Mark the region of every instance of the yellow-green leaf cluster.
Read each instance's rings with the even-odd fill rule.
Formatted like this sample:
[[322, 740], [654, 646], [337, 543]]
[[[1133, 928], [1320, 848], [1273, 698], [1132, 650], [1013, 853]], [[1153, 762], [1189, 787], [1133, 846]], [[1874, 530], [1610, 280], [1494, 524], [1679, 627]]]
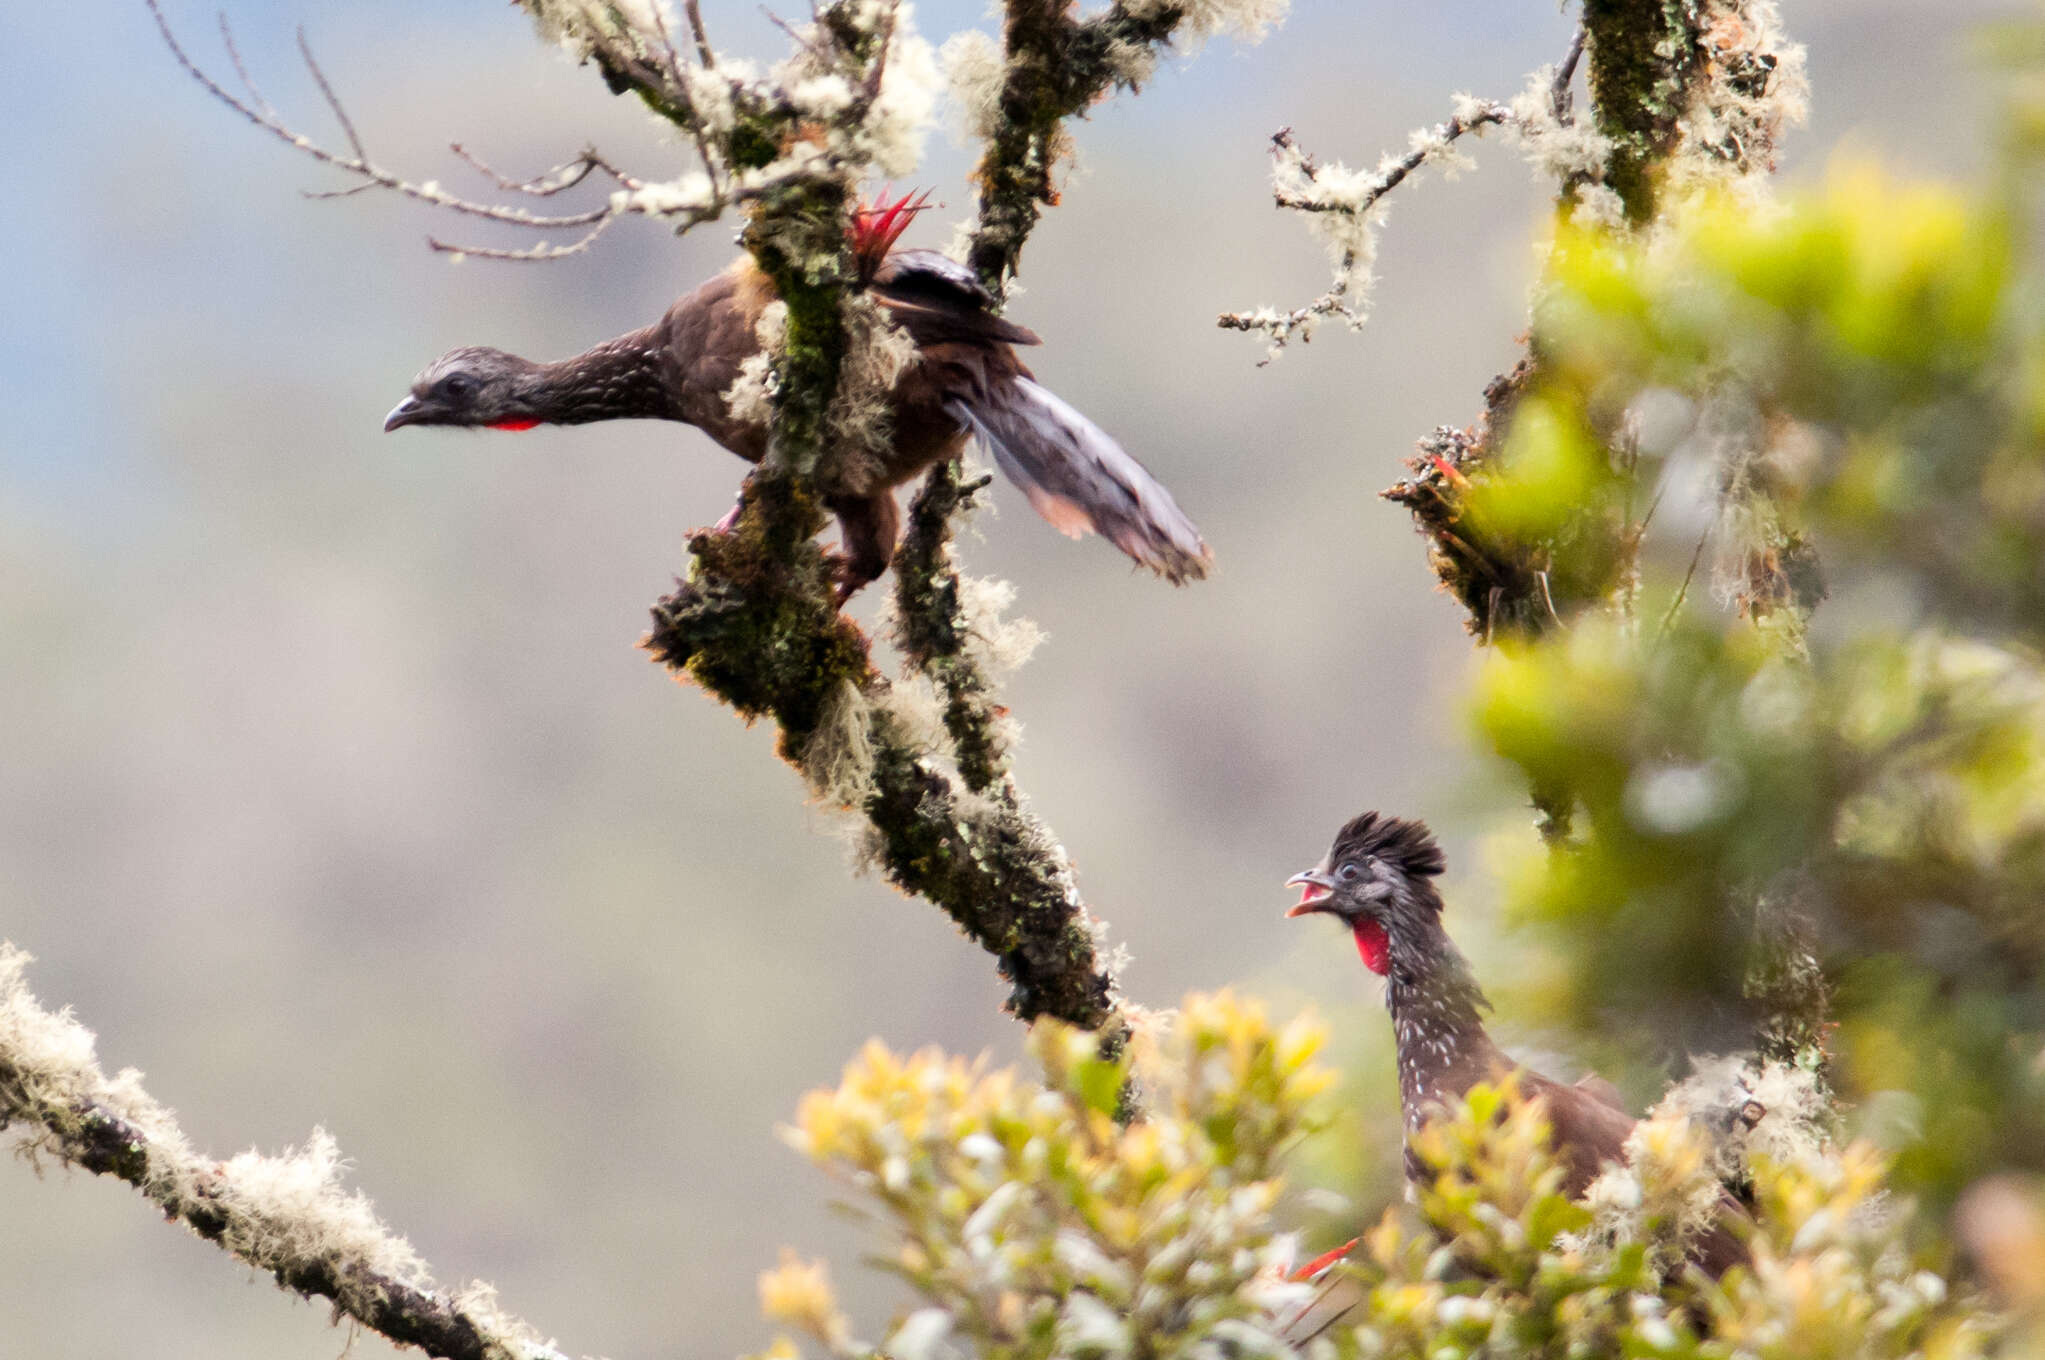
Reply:
[[[1125, 1055], [1103, 1056], [1098, 1036], [1041, 1020], [1029, 1040], [1043, 1079], [927, 1051], [903, 1058], [870, 1043], [833, 1090], [815, 1091], [803, 1100], [788, 1140], [853, 1189], [887, 1236], [879, 1259], [912, 1287], [922, 1304], [897, 1326], [885, 1349], [900, 1360], [950, 1344], [984, 1357], [1171, 1355], [1225, 1342], [1243, 1354], [1276, 1352], [1275, 1307], [1301, 1288], [1285, 1281], [1292, 1246], [1273, 1221], [1283, 1157], [1309, 1125], [1309, 1106], [1329, 1080], [1313, 1062], [1322, 1034], [1310, 1021], [1274, 1026], [1260, 1005], [1225, 994], [1190, 997], [1159, 1034], [1138, 1037]], [[1120, 1122], [1134, 1082], [1141, 1095], [1142, 1119]], [[797, 1279], [774, 1296], [808, 1298]], [[803, 1326], [833, 1349], [829, 1326]]]
[[[1415, 1146], [1429, 1174], [1416, 1195], [1417, 1218], [1389, 1210], [1343, 1267], [1359, 1300], [1352, 1311], [1302, 1346], [1309, 1355], [1355, 1360], [1472, 1360], [1480, 1356], [1646, 1356], [1725, 1360], [1755, 1357], [1934, 1357], [1950, 1360], [1992, 1353], [2002, 1325], [1977, 1299], [1958, 1295], [1945, 1277], [1914, 1259], [1905, 1239], [1909, 1207], [1887, 1197], [1884, 1159], [1866, 1143], [1840, 1149], [1809, 1141], [1791, 1158], [1737, 1157], [1752, 1203], [1737, 1204], [1719, 1186], [1712, 1135], [1671, 1101], [1640, 1125], [1629, 1147], [1631, 1166], [1609, 1170], [1581, 1204], [1563, 1197], [1541, 1107], [1512, 1091], [1479, 1086], [1426, 1130]], [[1701, 1192], [1715, 1214], [1747, 1240], [1750, 1258], [1715, 1281], [1682, 1259], [1682, 1219]]]

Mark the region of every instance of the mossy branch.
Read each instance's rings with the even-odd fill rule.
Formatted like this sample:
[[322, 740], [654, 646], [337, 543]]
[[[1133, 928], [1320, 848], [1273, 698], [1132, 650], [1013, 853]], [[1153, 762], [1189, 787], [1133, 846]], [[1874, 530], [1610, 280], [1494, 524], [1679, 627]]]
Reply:
[[[830, 607], [827, 564], [811, 540], [823, 518], [813, 490], [820, 463], [831, 456], [826, 419], [846, 345], [842, 309], [854, 277], [843, 250], [844, 198], [821, 183], [756, 202], [746, 243], [790, 307], [785, 348], [776, 365], [775, 412], [767, 461], [749, 486], [732, 536], [698, 535], [692, 577], [656, 606], [647, 646], [662, 663], [708, 688], [747, 716], [771, 715], [781, 727], [779, 749], [823, 799], [863, 816], [871, 830], [867, 853], [897, 887], [931, 900], [992, 954], [1013, 986], [1008, 1008], [1025, 1021], [1045, 1015], [1105, 1032], [1108, 1045], [1119, 1043], [1114, 980], [1060, 844], [1028, 807], [1009, 770], [1005, 716], [994, 682], [978, 658], [952, 545], [952, 518], [968, 509], [983, 482], [966, 482], [954, 463], [936, 467], [916, 497], [895, 563], [897, 636], [909, 671], [930, 681], [942, 700], [942, 736], [923, 733], [899, 710], [891, 684], [873, 666], [865, 638]], [[1051, 172], [1064, 146], [1063, 123], [1115, 86], [1134, 88], [1138, 73], [1187, 17], [1183, 6], [1118, 4], [1092, 19], [1076, 20], [1063, 0], [1011, 0], [1006, 9], [1003, 89], [980, 169], [980, 208], [968, 262], [999, 296], [1043, 207], [1056, 201]]]
[[1524, 358], [1514, 369], [1495, 378], [1485, 389], [1483, 414], [1472, 428], [1442, 427], [1420, 441], [1418, 454], [1407, 461], [1409, 476], [1380, 493], [1383, 498], [1406, 507], [1427, 544], [1429, 560], [1440, 582], [1468, 612], [1468, 631], [1483, 643], [1533, 641], [1563, 620], [1581, 602], [1568, 597], [1558, 602], [1551, 574], [1556, 545], [1493, 529], [1471, 505], [1476, 486], [1497, 474], [1514, 411], [1535, 377], [1535, 361]]
[[[1410, 511], [1439, 579], [1467, 612], [1469, 631], [1484, 643], [1535, 644], [1586, 611], [1607, 610], [1630, 618], [1638, 603], [1640, 552], [1653, 506], [1636, 515], [1639, 454], [1626, 414], [1553, 354], [1538, 316], [1524, 359], [1486, 386], [1482, 417], [1467, 429], [1443, 427], [1421, 441], [1406, 478], [1382, 494]], [[1601, 163], [1564, 166], [1558, 208], [1566, 241], [1574, 218], [1603, 191], [1605, 226], [1622, 234], [1669, 218], [1668, 182], [1763, 174], [1773, 165], [1773, 139], [1788, 112], [1758, 106], [1771, 91], [1801, 81], [1783, 66], [1791, 51], [1763, 26], [1745, 22], [1741, 0], [1582, 0], [1582, 48]], [[1777, 896], [1755, 900], [1728, 889], [1720, 909], [1750, 916], [1755, 948], [1744, 989], [1759, 1015], [1757, 1039], [1768, 1056], [1822, 1074], [1828, 994], [1803, 916]], [[1735, 456], [1724, 478], [1726, 502], [1738, 499], [1758, 528], [1742, 569], [1741, 610], [1789, 656], [1802, 656], [1809, 617], [1825, 592], [1811, 540]], [[1536, 778], [1528, 788], [1543, 839], [1560, 854], [1571, 850], [1578, 793], [1564, 781]], [[1574, 499], [1540, 515], [1523, 507], [1548, 491], [1535, 467], [1557, 468], [1559, 485], [1575, 485]], [[1558, 127], [1570, 120], [1567, 75], [1557, 72], [1546, 103]], [[1672, 619], [1688, 590], [1688, 579], [1669, 610]], [[1740, 127], [1729, 153], [1723, 132]]]
[[1629, 222], [1641, 226], [1656, 216], [1658, 171], [1676, 145], [1690, 83], [1700, 66], [1699, 15], [1696, 0], [1583, 0], [1582, 11], [1586, 37], [1587, 79], [1598, 129], [1613, 143], [1604, 171], [1605, 184], [1618, 194]]
[[1068, 0], [1008, 0], [1004, 7], [1004, 73], [997, 124], [989, 136], [975, 175], [980, 187], [978, 215], [966, 261], [998, 298], [1019, 269], [1021, 252], [1044, 207], [1058, 204], [1054, 170], [1066, 147], [1065, 120], [1085, 113], [1101, 96], [1118, 87], [1134, 89], [1149, 54], [1167, 47], [1186, 15], [1183, 6], [1116, 4], [1092, 18], [1077, 19]]
[[[895, 886], [933, 902], [992, 955], [1013, 987], [1007, 1006], [1025, 1022], [1047, 1015], [1092, 1029], [1109, 1025], [1115, 1010], [1114, 980], [1060, 845], [1027, 808], [1008, 774], [992, 682], [971, 655], [959, 577], [949, 549], [951, 514], [972, 499], [954, 464], [939, 465], [918, 497], [896, 565], [901, 631], [910, 666], [928, 673], [944, 695], [946, 740], [935, 745], [895, 708], [890, 682], [873, 665], [867, 638], [834, 604], [830, 563], [814, 538], [825, 518], [806, 471], [824, 454], [822, 421], [838, 366], [828, 347], [844, 284], [807, 281], [803, 307], [790, 307], [790, 353], [804, 356], [784, 368], [768, 462], [748, 481], [734, 531], [695, 535], [691, 578], [657, 604], [645, 646], [661, 664], [703, 686], [748, 718], [770, 716], [780, 729], [778, 749], [823, 799], [865, 818], [871, 830], [867, 853]], [[755, 256], [792, 275], [770, 244]], [[762, 242], [780, 239], [757, 219], [753, 235]], [[853, 774], [840, 769], [846, 751], [858, 751]]]
[[401, 1346], [448, 1360], [566, 1360], [527, 1325], [498, 1311], [488, 1286], [473, 1285], [455, 1294], [437, 1289], [412, 1247], [376, 1219], [366, 1200], [338, 1185], [341, 1160], [330, 1139], [317, 1129], [305, 1148], [274, 1158], [248, 1152], [222, 1163], [188, 1144], [171, 1113], [146, 1093], [132, 1069], [109, 1079], [98, 1065], [92, 1035], [66, 1012], [52, 1013], [38, 1003], [21, 978], [30, 957], [0, 941], [0, 1129], [11, 1130], [21, 1151], [34, 1162], [44, 1157], [131, 1184], [164, 1214], [305, 1298], [329, 1301], [337, 1319], [345, 1317]]
[[[934, 470], [912, 513], [910, 532], [897, 556], [899, 629], [911, 665], [928, 672], [945, 697], [946, 741], [918, 731], [897, 705], [891, 683], [873, 666], [864, 634], [831, 605], [828, 561], [810, 536], [823, 520], [816, 502], [794, 491], [795, 478], [767, 467], [750, 481], [735, 532], [697, 534], [693, 577], [657, 605], [646, 647], [662, 665], [708, 689], [747, 717], [771, 716], [780, 728], [779, 750], [819, 794], [867, 822], [866, 853], [893, 885], [936, 904], [973, 940], [995, 956], [1012, 989], [1007, 1006], [1025, 1022], [1047, 1015], [1094, 1030], [1110, 1023], [1117, 1007], [1113, 976], [1062, 849], [1050, 831], [1032, 815], [1008, 773], [992, 684], [973, 656], [949, 549], [949, 515], [976, 491], [949, 463]], [[848, 779], [832, 772], [847, 747], [860, 752], [860, 769]]]
[[954, 747], [959, 774], [970, 792], [983, 795], [1008, 778], [1007, 741], [994, 683], [970, 653], [972, 623], [966, 618], [960, 577], [952, 550], [952, 516], [971, 509], [978, 494], [993, 480], [987, 474], [966, 481], [958, 464], [946, 461], [933, 470], [911, 504], [904, 538], [894, 560], [897, 641], [908, 664], [931, 678], [944, 700], [944, 725]]

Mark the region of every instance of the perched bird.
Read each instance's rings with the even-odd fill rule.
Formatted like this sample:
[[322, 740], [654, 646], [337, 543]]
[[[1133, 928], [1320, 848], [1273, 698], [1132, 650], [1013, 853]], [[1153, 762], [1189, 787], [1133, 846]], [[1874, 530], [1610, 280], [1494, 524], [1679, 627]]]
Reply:
[[[893, 490], [978, 439], [1044, 518], [1069, 536], [1099, 531], [1130, 557], [1177, 585], [1205, 575], [1212, 557], [1197, 530], [1148, 471], [1087, 418], [1036, 381], [1012, 347], [1041, 343], [1034, 333], [995, 314], [994, 300], [968, 268], [934, 251], [894, 247], [926, 197], [864, 207], [854, 215], [851, 244], [865, 289], [915, 344], [916, 358], [896, 379], [888, 408], [889, 447], [873, 460], [840, 460], [852, 469], [822, 490], [841, 527], [840, 601], [884, 572], [899, 536], [900, 514]], [[537, 363], [490, 347], [457, 348], [428, 365], [384, 422], [386, 432], [413, 425], [450, 425], [515, 430], [625, 418], [666, 419], [694, 425], [728, 450], [755, 464], [766, 455], [767, 427], [754, 415], [734, 412], [727, 398], [746, 360], [761, 351], [756, 323], [778, 294], [769, 277], [746, 256], [672, 305], [662, 320], [555, 363]]]
[[[1513, 1077], [1521, 1094], [1541, 1100], [1549, 1123], [1552, 1148], [1565, 1172], [1564, 1193], [1579, 1198], [1606, 1165], [1625, 1162], [1624, 1146], [1636, 1123], [1611, 1085], [1596, 1076], [1565, 1086], [1512, 1061], [1491, 1039], [1481, 1019], [1488, 1003], [1467, 962], [1442, 928], [1443, 900], [1432, 880], [1445, 870], [1445, 856], [1426, 825], [1367, 811], [1342, 827], [1323, 861], [1286, 881], [1302, 893], [1286, 916], [1333, 915], [1351, 931], [1365, 966], [1386, 980], [1386, 999], [1396, 1042], [1408, 1177], [1419, 1181], [1430, 1175], [1412, 1149], [1412, 1136], [1443, 1106], [1466, 1095], [1473, 1085]], [[1725, 1217], [1741, 1212], [1728, 1196], [1718, 1224], [1695, 1243], [1690, 1258], [1715, 1277], [1746, 1256], [1740, 1239], [1723, 1225]], [[1300, 1275], [1310, 1279], [1340, 1258], [1342, 1248], [1310, 1264]], [[1315, 1318], [1327, 1320], [1332, 1298], [1312, 1309]]]

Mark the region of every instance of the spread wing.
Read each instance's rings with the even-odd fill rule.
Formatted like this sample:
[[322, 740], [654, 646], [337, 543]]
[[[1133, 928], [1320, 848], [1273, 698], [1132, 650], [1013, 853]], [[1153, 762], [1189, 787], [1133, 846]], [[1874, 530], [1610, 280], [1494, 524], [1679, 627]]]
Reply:
[[1028, 378], [1019, 376], [993, 387], [980, 400], [955, 399], [948, 407], [991, 451], [999, 468], [1050, 524], [1074, 538], [1090, 530], [1100, 532], [1131, 558], [1177, 585], [1206, 576], [1212, 558], [1201, 536], [1161, 483], [1107, 434], [1069, 404]]

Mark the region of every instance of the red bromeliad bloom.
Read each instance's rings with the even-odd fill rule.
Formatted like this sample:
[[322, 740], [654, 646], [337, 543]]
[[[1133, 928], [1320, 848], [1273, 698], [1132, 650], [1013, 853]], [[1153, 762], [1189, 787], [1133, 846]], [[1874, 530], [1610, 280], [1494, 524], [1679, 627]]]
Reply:
[[918, 214], [930, 207], [930, 191], [910, 192], [891, 203], [887, 201], [888, 188], [884, 186], [874, 199], [861, 203], [855, 210], [848, 234], [863, 279], [870, 279]]

